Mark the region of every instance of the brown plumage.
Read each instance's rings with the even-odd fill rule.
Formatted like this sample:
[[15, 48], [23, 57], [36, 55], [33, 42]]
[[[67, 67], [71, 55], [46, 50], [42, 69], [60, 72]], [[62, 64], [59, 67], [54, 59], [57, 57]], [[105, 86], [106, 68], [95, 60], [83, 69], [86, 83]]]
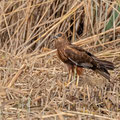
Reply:
[[63, 62], [68, 66], [69, 72], [69, 73], [71, 72], [75, 73], [74, 72], [75, 67], [78, 75], [80, 75], [82, 72], [82, 68], [85, 68], [92, 69], [92, 70], [97, 72], [107, 79], [110, 80], [110, 75], [108, 71], [109, 70], [114, 70], [114, 66], [113, 63], [108, 61], [102, 60], [99, 59], [87, 51], [83, 49], [82, 48], [72, 44], [69, 42], [65, 34], [61, 33], [59, 33], [54, 37], [56, 38], [55, 43], [56, 49], [57, 47], [57, 52], [58, 56], [62, 62]]

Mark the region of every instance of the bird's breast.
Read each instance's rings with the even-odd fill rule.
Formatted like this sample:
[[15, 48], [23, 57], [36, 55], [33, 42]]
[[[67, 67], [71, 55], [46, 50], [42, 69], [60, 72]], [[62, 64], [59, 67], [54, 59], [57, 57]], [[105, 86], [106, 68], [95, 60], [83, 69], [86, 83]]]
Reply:
[[68, 61], [68, 58], [66, 57], [63, 49], [59, 49], [58, 51], [57, 49], [57, 54], [61, 61], [65, 63]]

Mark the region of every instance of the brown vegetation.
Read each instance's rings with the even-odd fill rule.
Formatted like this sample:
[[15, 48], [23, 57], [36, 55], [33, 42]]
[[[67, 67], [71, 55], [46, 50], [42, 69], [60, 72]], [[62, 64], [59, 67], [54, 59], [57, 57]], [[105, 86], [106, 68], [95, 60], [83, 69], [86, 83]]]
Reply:
[[[0, 2], [0, 119], [12, 119], [10, 120], [19, 119], [64, 120], [66, 117], [66, 120], [92, 119], [97, 120], [120, 120], [120, 47], [120, 5], [119, 1], [109, 0], [24, 0], [5, 0]], [[85, 49], [93, 53], [98, 57], [104, 59], [114, 62], [116, 69], [111, 72], [111, 83], [102, 77], [95, 74], [91, 71], [86, 70], [80, 80], [78, 88], [75, 84], [75, 75], [71, 83], [67, 88], [64, 84], [68, 79], [68, 73], [62, 62], [56, 57], [53, 37], [58, 31], [65, 32], [69, 39], [74, 44], [81, 46]]]

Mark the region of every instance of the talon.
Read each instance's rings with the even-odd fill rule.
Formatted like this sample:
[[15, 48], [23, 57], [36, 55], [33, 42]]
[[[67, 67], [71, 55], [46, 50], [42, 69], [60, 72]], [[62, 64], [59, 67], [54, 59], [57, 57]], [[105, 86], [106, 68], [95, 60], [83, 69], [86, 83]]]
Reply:
[[69, 83], [67, 82], [65, 82], [64, 85], [66, 87], [68, 87], [70, 85], [70, 81]]

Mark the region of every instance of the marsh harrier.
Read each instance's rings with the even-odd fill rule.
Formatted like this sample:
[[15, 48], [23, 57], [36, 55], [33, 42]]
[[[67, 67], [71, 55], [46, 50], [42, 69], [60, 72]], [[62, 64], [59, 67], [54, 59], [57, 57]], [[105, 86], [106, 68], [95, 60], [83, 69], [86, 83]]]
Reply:
[[[70, 81], [72, 73], [74, 73], [76, 68], [77, 75], [80, 76], [81, 72], [82, 74], [83, 68], [92, 69], [94, 71], [95, 71], [107, 79], [110, 80], [110, 72], [109, 74], [108, 70], [114, 70], [114, 66], [113, 63], [105, 60], [101, 60], [99, 59], [95, 56], [89, 52], [80, 47], [77, 46], [70, 43], [70, 42], [67, 38], [67, 36], [63, 33], [59, 33], [54, 37], [55, 39], [55, 45], [57, 50], [57, 54], [61, 61], [66, 64], [69, 70], [69, 81]], [[76, 83], [78, 86], [78, 80], [77, 78], [77, 83]]]

